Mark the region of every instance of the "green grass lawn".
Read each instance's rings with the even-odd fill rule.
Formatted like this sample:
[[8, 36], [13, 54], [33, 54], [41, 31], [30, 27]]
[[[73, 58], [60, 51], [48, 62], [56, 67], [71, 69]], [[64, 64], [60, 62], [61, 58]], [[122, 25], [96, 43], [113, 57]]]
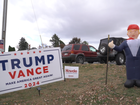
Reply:
[[140, 88], [135, 87], [128, 89], [124, 87], [124, 83], [126, 80], [126, 74], [125, 65], [121, 66], [116, 65], [114, 64], [110, 64], [108, 68], [108, 78], [107, 85], [105, 85], [106, 75], [106, 65], [104, 64], [62, 64], [65, 66], [79, 66], [79, 78], [77, 79], [66, 79], [66, 81], [61, 81], [40, 86], [41, 88], [41, 92], [39, 97], [39, 95], [36, 87], [29, 89], [22, 90], [9, 93], [0, 95], [0, 105], [140, 105]]

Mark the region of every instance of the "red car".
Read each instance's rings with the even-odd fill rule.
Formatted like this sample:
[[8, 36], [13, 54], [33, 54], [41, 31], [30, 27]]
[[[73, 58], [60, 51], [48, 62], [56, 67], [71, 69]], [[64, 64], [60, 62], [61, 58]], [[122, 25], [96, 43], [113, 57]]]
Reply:
[[80, 44], [68, 44], [70, 45], [66, 45], [62, 50], [62, 59], [64, 64], [64, 62], [66, 63], [70, 63], [74, 62], [83, 64], [85, 61], [89, 63], [91, 63], [99, 61], [99, 59], [97, 55], [97, 51], [98, 52], [96, 48], [90, 45]]

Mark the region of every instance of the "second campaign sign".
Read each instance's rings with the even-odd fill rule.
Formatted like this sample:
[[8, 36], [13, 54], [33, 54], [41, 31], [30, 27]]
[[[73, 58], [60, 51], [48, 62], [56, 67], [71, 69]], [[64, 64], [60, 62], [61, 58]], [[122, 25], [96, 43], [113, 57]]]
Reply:
[[9, 52], [1, 53], [0, 56], [0, 94], [2, 94], [10, 92], [28, 88], [45, 84], [62, 80], [64, 80], [63, 71], [63, 69], [61, 57], [61, 52], [60, 48], [45, 48], [47, 49], [43, 49], [29, 50], [30, 51], [25, 50], [21, 51]]

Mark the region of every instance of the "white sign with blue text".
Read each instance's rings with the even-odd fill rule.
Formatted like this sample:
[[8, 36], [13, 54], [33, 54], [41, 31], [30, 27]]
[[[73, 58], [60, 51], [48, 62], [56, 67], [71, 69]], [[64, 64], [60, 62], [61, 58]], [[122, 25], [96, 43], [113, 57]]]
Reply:
[[0, 94], [2, 94], [19, 90], [37, 86], [41, 85], [58, 81], [63, 80], [64, 80], [63, 70], [62, 61], [61, 52], [60, 48], [56, 47], [57, 48], [48, 48], [44, 49], [28, 50], [19, 51], [11, 52], [5, 52], [0, 54]]

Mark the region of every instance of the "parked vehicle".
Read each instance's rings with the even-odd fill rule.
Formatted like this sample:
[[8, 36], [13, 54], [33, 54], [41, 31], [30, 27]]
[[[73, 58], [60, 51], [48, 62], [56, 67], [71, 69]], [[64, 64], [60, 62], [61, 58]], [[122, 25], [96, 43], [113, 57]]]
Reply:
[[[108, 45], [108, 38], [105, 38], [100, 40], [99, 49], [98, 47], [99, 52], [98, 56], [100, 60], [100, 63], [106, 63], [107, 61], [107, 46], [109, 50], [109, 61], [116, 61], [117, 66], [118, 65], [122, 65], [125, 64], [125, 55], [124, 51], [120, 52], [114, 50], [109, 48]], [[124, 40], [127, 40], [123, 38], [121, 38], [111, 37], [109, 41], [110, 43], [113, 39], [115, 45], [119, 46]]]
[[97, 55], [97, 51], [98, 52], [96, 48], [90, 45], [80, 44], [68, 44], [70, 45], [66, 45], [62, 50], [62, 58], [63, 62], [68, 63], [77, 62], [75, 63], [79, 63], [83, 64], [86, 60], [88, 63], [91, 63], [99, 61], [99, 59]]

